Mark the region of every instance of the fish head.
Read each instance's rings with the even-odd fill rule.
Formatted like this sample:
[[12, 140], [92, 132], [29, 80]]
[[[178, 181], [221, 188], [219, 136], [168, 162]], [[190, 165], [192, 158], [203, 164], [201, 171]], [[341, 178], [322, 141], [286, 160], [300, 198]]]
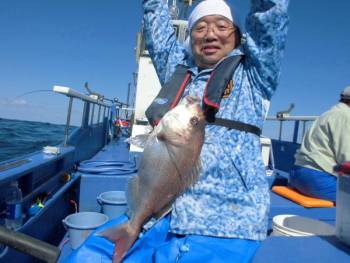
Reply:
[[197, 137], [202, 140], [204, 137], [205, 117], [200, 105], [200, 98], [192, 96], [187, 96], [174, 108], [165, 114], [161, 120], [160, 125], [161, 133], [166, 135], [166, 137], [177, 141], [177, 143], [187, 143]]
[[[198, 130], [200, 130], [204, 129], [205, 123], [205, 117], [200, 105], [200, 101], [199, 97], [189, 96], [188, 96], [184, 98], [179, 106], [178, 110], [179, 110], [181, 115], [182, 113], [184, 117], [184, 126], [187, 125], [188, 129], [193, 131]], [[183, 107], [184, 109], [181, 108]]]

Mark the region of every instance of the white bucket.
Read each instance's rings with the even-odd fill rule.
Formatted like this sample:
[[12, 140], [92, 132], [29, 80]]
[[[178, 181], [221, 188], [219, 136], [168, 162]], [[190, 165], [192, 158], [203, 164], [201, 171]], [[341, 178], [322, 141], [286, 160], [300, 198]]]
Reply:
[[278, 215], [273, 218], [273, 230], [272, 235], [277, 236], [312, 236], [316, 235], [323, 236], [334, 235], [335, 229], [333, 226], [319, 220], [316, 220], [300, 216], [292, 215]]
[[126, 212], [127, 206], [126, 196], [124, 191], [109, 191], [107, 192], [101, 193], [97, 198], [97, 202], [101, 205], [102, 209], [102, 212], [110, 218], [108, 219], [113, 219], [118, 217]]
[[87, 238], [91, 232], [108, 221], [108, 216], [100, 213], [94, 212], [82, 212], [78, 213], [72, 214], [64, 218], [63, 223], [68, 230], [71, 247], [73, 249], [78, 248]]
[[336, 204], [336, 234], [337, 238], [344, 242], [350, 247], [350, 201], [349, 203], [350, 197], [350, 175], [339, 175], [337, 181]]

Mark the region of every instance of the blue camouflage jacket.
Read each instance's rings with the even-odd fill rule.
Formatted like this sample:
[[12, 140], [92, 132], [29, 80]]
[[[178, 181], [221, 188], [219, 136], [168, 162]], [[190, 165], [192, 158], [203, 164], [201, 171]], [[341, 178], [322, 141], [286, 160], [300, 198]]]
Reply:
[[[198, 182], [178, 198], [173, 206], [171, 217], [171, 232], [182, 234], [190, 234], [261, 240], [266, 237], [269, 206], [269, 192], [265, 169], [261, 154], [261, 145], [258, 136], [244, 132], [213, 125], [207, 125], [205, 140], [201, 153], [202, 169]], [[254, 125], [262, 129], [268, 103], [277, 86], [279, 76], [281, 59], [285, 44], [288, 20], [287, 12], [288, 0], [251, 0], [251, 11], [246, 19], [246, 27], [245, 42], [240, 46], [232, 51], [230, 55], [244, 54], [244, 57], [232, 77], [234, 87], [229, 97], [221, 100], [220, 109], [216, 116], [222, 118], [235, 120]], [[164, 0], [143, 0], [144, 14], [144, 30], [147, 47], [160, 81], [162, 85], [170, 78], [178, 64], [183, 64], [190, 67], [191, 79], [184, 92], [184, 96], [189, 94], [202, 97], [205, 85], [213, 69], [198, 70], [194, 63], [193, 59], [176, 39], [168, 13], [168, 8]]]

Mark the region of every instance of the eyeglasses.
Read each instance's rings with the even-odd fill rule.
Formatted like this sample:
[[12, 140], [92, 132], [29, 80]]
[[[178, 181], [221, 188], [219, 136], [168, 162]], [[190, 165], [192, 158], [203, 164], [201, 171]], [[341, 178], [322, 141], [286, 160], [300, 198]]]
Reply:
[[228, 36], [230, 33], [235, 31], [236, 29], [236, 27], [229, 25], [218, 24], [212, 23], [214, 24], [199, 23], [199, 24], [193, 27], [192, 31], [196, 36], [200, 37], [204, 37], [209, 31], [210, 28], [217, 36]]

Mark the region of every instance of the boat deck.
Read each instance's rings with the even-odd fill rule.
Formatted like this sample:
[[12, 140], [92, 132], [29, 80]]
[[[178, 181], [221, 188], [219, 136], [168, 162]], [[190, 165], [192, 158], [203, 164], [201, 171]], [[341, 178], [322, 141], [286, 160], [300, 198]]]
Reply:
[[[265, 241], [263, 241], [254, 258], [253, 263], [277, 263], [284, 261], [291, 263], [326, 262], [349, 262], [350, 258], [350, 247], [348, 247], [342, 243], [334, 236], [291, 237], [269, 235]], [[288, 214], [297, 215], [314, 219], [320, 220], [331, 225], [335, 226], [335, 222], [336, 212], [335, 208], [306, 208], [297, 204], [270, 191], [271, 195], [271, 205], [269, 217], [269, 233], [272, 233], [272, 220], [274, 216]]]
[[324, 236], [302, 237], [279, 237], [269, 236], [262, 244], [254, 258], [253, 263], [279, 263], [283, 261], [285, 262], [292, 263], [327, 262], [343, 262], [341, 263], [349, 262], [350, 254], [350, 247], [345, 246], [343, 243], [339, 242], [335, 236]]
[[[113, 190], [124, 190], [128, 179], [132, 176], [136, 175], [137, 171], [138, 155], [130, 154], [126, 142], [120, 141], [110, 143], [91, 159], [82, 163], [78, 169], [81, 178], [79, 202], [80, 211], [100, 211], [100, 207], [95, 198], [102, 192]], [[254, 263], [265, 262], [279, 262], [283, 260], [290, 262], [304, 263], [313, 261], [320, 262], [331, 262], [336, 259], [339, 262], [349, 262], [350, 248], [339, 242], [335, 236], [291, 237], [269, 235], [262, 245], [259, 249], [253, 261]], [[277, 215], [286, 214], [290, 214], [302, 216], [320, 220], [335, 226], [335, 208], [305, 208], [272, 192], [271, 193], [271, 205], [269, 217], [269, 234], [272, 232], [272, 218]], [[72, 252], [69, 242], [62, 241], [62, 251], [59, 263]], [[274, 178], [274, 174], [269, 179], [273, 185]]]
[[136, 175], [137, 171], [137, 167], [138, 155], [130, 154], [128, 148], [128, 144], [121, 140], [117, 141], [114, 141], [106, 146], [92, 158], [89, 160], [82, 162], [78, 168], [78, 172], [81, 178], [80, 186], [79, 205], [79, 209], [81, 212], [86, 211], [100, 212], [100, 207], [95, 198], [100, 194], [107, 191], [114, 191], [125, 190], [128, 179], [132, 176]]

